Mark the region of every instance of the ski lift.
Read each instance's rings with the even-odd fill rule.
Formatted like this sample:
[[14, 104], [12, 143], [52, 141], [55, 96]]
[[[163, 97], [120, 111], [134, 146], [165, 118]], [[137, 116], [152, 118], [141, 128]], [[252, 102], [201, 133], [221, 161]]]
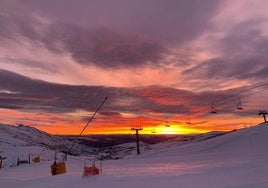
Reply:
[[64, 161], [62, 162], [58, 162], [54, 161], [54, 162], [51, 166], [51, 173], [53, 176], [56, 175], [63, 174], [67, 172], [66, 169], [66, 165]]
[[57, 151], [55, 151], [55, 159], [54, 163], [50, 166], [51, 170], [51, 173], [54, 177], [54, 175], [63, 174], [67, 172], [66, 167], [65, 161], [59, 162], [57, 162]]
[[156, 133], [155, 126], [151, 131], [151, 133]]
[[17, 166], [19, 166], [21, 164], [30, 164], [30, 160], [31, 162], [30, 157], [30, 153], [28, 156], [28, 161], [27, 159], [21, 160], [18, 156], [17, 161]]
[[217, 109], [215, 107], [213, 101], [211, 107], [211, 112], [210, 113], [216, 114], [217, 113]]
[[170, 124], [168, 120], [168, 117], [166, 115], [166, 122], [165, 127], [170, 127]]
[[[99, 106], [91, 117], [88, 121], [87, 123], [82, 130], [79, 135], [80, 136], [83, 134], [84, 130], [88, 127], [89, 123], [93, 120], [97, 113], [101, 108], [104, 104], [108, 98], [109, 97], [105, 97], [105, 98]], [[67, 161], [67, 156], [70, 152], [71, 153], [72, 150], [76, 143], [77, 142], [73, 142], [73, 143], [69, 149], [65, 154], [65, 156], [63, 160], [66, 161]]]
[[35, 163], [39, 163], [41, 160], [39, 156], [32, 159], [34, 160], [31, 160]]
[[[72, 152], [71, 151], [75, 145], [76, 143], [77, 142], [73, 142], [73, 143], [67, 152], [66, 152], [64, 157], [62, 161], [61, 162], [57, 162], [57, 150], [55, 153], [55, 159], [54, 163], [50, 166], [51, 172], [52, 175], [56, 175], [65, 173], [67, 172], [66, 167], [65, 161], [67, 161], [67, 155]], [[79, 136], [81, 136], [84, 131], [92, 120], [93, 120], [97, 113], [101, 108], [104, 104], [108, 97], [105, 97], [105, 98], [96, 110], [89, 120], [80, 133]]]
[[34, 163], [38, 163], [42, 160], [40, 158], [43, 153], [47, 148], [44, 148], [39, 154], [38, 156], [33, 158], [32, 160]]
[[82, 176], [83, 178], [87, 176], [91, 176], [100, 174], [102, 170], [102, 164], [100, 164], [100, 169], [95, 166], [95, 157], [92, 164], [92, 166], [86, 166], [86, 161], [84, 164], [83, 172], [83, 176]]
[[239, 110], [243, 110], [243, 107], [241, 102], [241, 98], [239, 98], [239, 101], [237, 105], [237, 109]]
[[186, 122], [188, 124], [192, 124], [191, 121], [191, 120], [188, 116]]

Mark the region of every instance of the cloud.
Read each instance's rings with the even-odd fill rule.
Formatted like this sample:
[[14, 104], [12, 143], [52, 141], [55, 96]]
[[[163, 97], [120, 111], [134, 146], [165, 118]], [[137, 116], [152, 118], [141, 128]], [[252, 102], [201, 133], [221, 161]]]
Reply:
[[[89, 88], [81, 86], [72, 86], [57, 84], [53, 84], [46, 82], [38, 80], [34, 80], [14, 73], [3, 70], [1, 70], [0, 78], [1, 82], [0, 86], [2, 90], [6, 91], [5, 93], [1, 93], [1, 98], [2, 104], [10, 105], [11, 106], [16, 105], [23, 109], [29, 110], [33, 110], [63, 112], [73, 111], [78, 108], [90, 110], [94, 109], [98, 103], [97, 100], [104, 96], [105, 88], [100, 87], [100, 89], [97, 87], [89, 87]], [[97, 90], [100, 96], [96, 96], [95, 90]], [[97, 101], [91, 101], [94, 96]]]
[[[4, 34], [1, 40], [9, 38], [14, 41], [21, 42], [26, 39], [34, 45], [42, 46], [43, 45], [53, 53], [70, 54], [74, 61], [82, 65], [92, 65], [105, 69], [134, 68], [143, 67], [148, 65], [158, 67], [170, 62], [165, 61], [165, 56], [170, 53], [169, 48], [171, 44], [177, 46], [183, 45], [194, 38], [199, 36], [210, 27], [210, 18], [214, 16], [221, 3], [218, 1], [206, 0], [206, 3], [197, 1], [170, 1], [168, 2], [160, 0], [154, 1], [126, 1], [118, 0], [113, 2], [93, 1], [77, 3], [69, 2], [64, 2], [65, 6], [62, 6], [62, 2], [42, 1], [28, 1], [25, 3], [14, 1], [10, 2], [6, 1], [3, 7], [10, 7], [2, 10], [6, 13], [0, 16], [0, 27]], [[19, 8], [17, 13], [12, 13], [15, 7]], [[54, 8], [50, 8], [52, 3]]]
[[163, 55], [167, 50], [159, 43], [147, 37], [141, 37], [136, 35], [126, 34], [114, 31], [107, 28], [100, 28], [93, 30], [83, 29], [72, 25], [60, 24], [60, 26], [52, 27], [51, 31], [46, 40], [45, 43], [52, 47], [53, 51], [60, 43], [64, 51], [70, 53], [75, 61], [83, 65], [95, 65], [95, 66], [107, 69], [120, 68], [133, 68], [143, 66], [149, 64], [158, 64], [163, 59]]
[[53, 53], [70, 54], [74, 61], [82, 65], [93, 65], [104, 69], [131, 68], [142, 67], [146, 65], [157, 65], [163, 59], [163, 55], [167, 52], [166, 48], [156, 40], [145, 36], [112, 30], [106, 27], [100, 27], [91, 29], [87, 29], [77, 25], [58, 22], [47, 24], [39, 23], [38, 20], [33, 17], [24, 17], [11, 16], [7, 17], [3, 17], [0, 21], [0, 27], [3, 34], [0, 39], [5, 42], [8, 42], [7, 39], [14, 41], [23, 45], [23, 38], [28, 40], [38, 47], [42, 44], [50, 51]]
[[[81, 124], [89, 121], [89, 115], [93, 113], [107, 95], [108, 99], [93, 122], [109, 131], [113, 127], [129, 129], [130, 125], [157, 126], [164, 123], [167, 119], [173, 125], [184, 124], [188, 116], [192, 121], [192, 126], [202, 128], [204, 125], [207, 131], [213, 128], [218, 128], [215, 122], [222, 121], [226, 124], [234, 119], [241, 118], [256, 117], [257, 112], [256, 108], [263, 106], [263, 102], [257, 101], [246, 96], [252, 92], [242, 92], [249, 88], [242, 87], [238, 89], [206, 92], [194, 92], [167, 87], [159, 86], [153, 86], [133, 88], [127, 88], [96, 86], [78, 86], [50, 83], [32, 79], [10, 72], [4, 70], [0, 70], [0, 107], [5, 115], [3, 120], [12, 124], [17, 123], [21, 123], [33, 125], [45, 126], [53, 124], [50, 131], [55, 132], [52, 127], [61, 127], [60, 132], [66, 129], [62, 125], [67, 126], [71, 126], [74, 132]], [[239, 96], [243, 96], [242, 100], [245, 110], [240, 112], [235, 110]], [[213, 102], [220, 115], [210, 115], [211, 102]], [[228, 117], [227, 122], [223, 118]], [[265, 101], [265, 94], [263, 98]]]
[[1, 4], [0, 11], [1, 9], [0, 18], [0, 40], [3, 42], [7, 43], [10, 41], [15, 41], [21, 45], [22, 45], [22, 41], [23, 39], [22, 37], [31, 41], [31, 42], [38, 41], [42, 38], [42, 30], [45, 25], [38, 15], [31, 11], [26, 7], [18, 2], [12, 0], [10, 1], [6, 1], [4, 0]]
[[[177, 123], [182, 122], [181, 117], [189, 115], [201, 118], [197, 122], [208, 122], [211, 117], [209, 113], [212, 100], [220, 113], [232, 118], [257, 116], [255, 110], [261, 106], [265, 110], [265, 95], [256, 99], [243, 92], [246, 88], [256, 85], [265, 80], [268, 71], [267, 58], [268, 48], [266, 14], [264, 1], [253, 2], [245, 1], [186, 0], [177, 1], [153, 0], [117, 0], [111, 1], [95, 0], [89, 1], [79, 0], [75, 1], [29, 0], [25, 1], [9, 0], [2, 0], [0, 4], [0, 62], [0, 107], [22, 114], [20, 121], [25, 118], [30, 110], [33, 115], [44, 114], [30, 119], [54, 120], [63, 124], [82, 117], [76, 114], [92, 113], [106, 96], [110, 97], [96, 120], [100, 122], [119, 122], [126, 124], [138, 122], [159, 124], [164, 116], [173, 116]], [[243, 103], [253, 105], [239, 114], [233, 114], [240, 92], [248, 100], [242, 99]], [[43, 79], [50, 82], [32, 79], [33, 78]], [[267, 89], [263, 87], [258, 90]]]
[[113, 115], [120, 116], [124, 113], [133, 114], [137, 116], [155, 116], [152, 114], [160, 114], [161, 117], [164, 114], [187, 114], [196, 113], [207, 114], [210, 109], [210, 105], [213, 100], [216, 101], [225, 98], [239, 91], [230, 90], [215, 92], [206, 92], [198, 93], [160, 86], [155, 86], [135, 88], [126, 88], [95, 86], [76, 86], [50, 83], [38, 80], [34, 80], [14, 73], [3, 70], [0, 70], [0, 92], [1, 108], [28, 110], [32, 110], [42, 112], [53, 112], [58, 113], [75, 112], [79, 110], [94, 112], [107, 95], [108, 99], [104, 108], [103, 116], [109, 116]]
[[194, 38], [207, 29], [210, 25], [210, 20], [215, 15], [222, 4], [222, 1], [206, 0], [201, 2], [197, 0], [187, 1], [189, 0], [179, 0], [181, 1], [171, 0], [167, 1], [163, 0], [149, 0], [145, 1], [141, 0], [134, 1], [128, 0], [116, 0], [109, 2], [101, 0], [97, 1], [56, 1], [49, 1], [31, 0], [24, 3], [32, 10], [38, 11], [39, 14], [48, 16], [50, 19], [63, 22], [76, 23], [91, 28], [98, 26], [112, 27], [119, 30], [137, 33], [172, 42], [180, 42]]
[[[95, 111], [98, 106], [105, 97], [109, 97], [106, 108], [106, 115], [108, 112], [119, 113], [123, 112], [132, 113], [152, 112], [165, 113], [174, 113], [182, 111], [186, 108], [184, 103], [179, 103], [175, 104], [159, 102], [160, 101], [167, 100], [171, 101], [172, 95], [154, 97], [153, 93], [158, 89], [156, 88], [142, 88], [138, 89], [128, 88], [121, 88], [97, 86], [75, 86], [59, 84], [54, 84], [38, 80], [34, 80], [5, 70], [1, 70], [0, 79], [1, 80], [0, 87], [2, 92], [0, 97], [2, 108], [18, 108], [27, 110], [46, 111], [52, 111], [60, 113], [71, 112], [81, 109], [88, 111]], [[142, 95], [142, 93], [146, 92], [151, 89], [153, 90], [149, 96]], [[184, 93], [176, 90], [166, 88], [167, 90], [171, 90], [177, 94]], [[165, 88], [158, 87], [159, 90], [165, 90]]]
[[256, 19], [252, 18], [238, 23], [231, 28], [219, 42], [220, 46], [219, 46], [224, 55], [228, 54], [232, 56], [237, 56], [241, 54], [243, 55], [247, 53], [260, 55], [266, 53], [267, 53], [267, 48], [268, 41], [266, 35], [266, 31], [262, 28], [265, 23], [266, 23], [266, 19]]
[[268, 68], [267, 62], [268, 42], [266, 35], [266, 31], [262, 29], [265, 20], [259, 19], [258, 20], [252, 19], [248, 19], [248, 20], [236, 23], [236, 24], [220, 37], [214, 37], [214, 43], [209, 44], [212, 45], [207, 50], [215, 51], [214, 56], [198, 63], [189, 68], [185, 69], [182, 73], [184, 76], [188, 76], [195, 75], [201, 80], [215, 80], [227, 82], [230, 80], [243, 81], [249, 81], [260, 82], [268, 75], [264, 73]]

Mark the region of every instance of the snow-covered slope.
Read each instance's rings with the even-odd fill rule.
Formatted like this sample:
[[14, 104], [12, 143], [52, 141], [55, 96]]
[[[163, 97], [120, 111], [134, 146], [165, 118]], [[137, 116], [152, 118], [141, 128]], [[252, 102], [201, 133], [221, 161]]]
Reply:
[[[33, 187], [37, 188], [46, 187], [62, 187], [66, 188], [77, 187], [96, 187], [100, 188], [109, 187], [123, 188], [150, 187], [158, 188], [166, 186], [170, 187], [199, 188], [215, 187], [218, 188], [268, 188], [268, 165], [267, 161], [268, 157], [268, 124], [261, 124], [254, 127], [235, 131], [219, 136], [207, 136], [203, 135], [194, 141], [182, 143], [175, 139], [172, 141], [153, 145], [149, 150], [143, 150], [142, 154], [138, 156], [134, 155], [124, 159], [108, 161], [103, 161], [103, 173], [100, 175], [83, 179], [81, 177], [83, 164], [86, 160], [81, 157], [70, 156], [66, 164], [68, 173], [56, 176], [50, 176], [49, 167], [52, 161], [45, 160], [40, 163], [2, 169], [0, 173], [0, 178], [1, 186], [6, 187]], [[100, 162], [96, 162], [98, 167]]]
[[[5, 156], [9, 156], [8, 160], [6, 160], [4, 166], [6, 167], [10, 166], [14, 166], [18, 157], [24, 159], [28, 159], [29, 154], [31, 159], [41, 154], [44, 155], [48, 153], [54, 153], [55, 156], [55, 151], [60, 152], [64, 152], [69, 151], [69, 148], [73, 145], [74, 141], [62, 136], [52, 135], [48, 134], [33, 127], [21, 125], [17, 126], [6, 125], [0, 124], [0, 155]], [[84, 144], [75, 143], [75, 145], [70, 152], [73, 154], [84, 154], [89, 155], [97, 153], [95, 148], [82, 145]], [[47, 157], [52, 159], [51, 154]]]
[[42, 146], [53, 147], [68, 143], [70, 144], [71, 143], [67, 140], [58, 136], [53, 136], [41, 131], [37, 130], [36, 128], [22, 125], [17, 126], [13, 126], [0, 124], [0, 141], [1, 145], [12, 146], [34, 146], [32, 145], [38, 146]]
[[[72, 148], [71, 152], [72, 154], [85, 156], [92, 155], [96, 155], [98, 159], [104, 160], [111, 159], [120, 159], [128, 157], [136, 153], [136, 143], [132, 142], [130, 143], [126, 142], [126, 143], [113, 146], [99, 148], [93, 147], [89, 147], [87, 143], [87, 137], [63, 136], [51, 135], [37, 129], [33, 127], [21, 125], [17, 126], [3, 125], [0, 124], [0, 147], [9, 147], [9, 151], [13, 147], [18, 150], [20, 146], [25, 149], [27, 145], [28, 146], [38, 146], [52, 150], [55, 150], [64, 152], [69, 151], [70, 147], [75, 143], [75, 147]], [[174, 145], [190, 143], [191, 142], [197, 142], [215, 137], [226, 133], [224, 132], [213, 132], [209, 133], [191, 136], [181, 136], [177, 138], [168, 140], [164, 143], [170, 143], [170, 146]], [[141, 152], [149, 151], [155, 148], [153, 144], [144, 143], [140, 141]], [[43, 149], [38, 149], [42, 152]], [[28, 151], [32, 154], [34, 152]], [[156, 148], [159, 146], [156, 144]], [[165, 148], [165, 144], [163, 145]], [[1, 149], [0, 154], [1, 156]]]

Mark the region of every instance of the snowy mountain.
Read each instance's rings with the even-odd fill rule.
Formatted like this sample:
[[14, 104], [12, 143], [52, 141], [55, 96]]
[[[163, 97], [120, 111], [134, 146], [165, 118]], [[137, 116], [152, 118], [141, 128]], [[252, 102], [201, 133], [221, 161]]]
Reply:
[[12, 146], [34, 146], [32, 145], [42, 146], [53, 147], [59, 144], [59, 143], [63, 143], [67, 142], [68, 144], [68, 141], [62, 138], [55, 136], [50, 135], [44, 132], [37, 130], [36, 128], [22, 125], [17, 126], [3, 125], [0, 124], [0, 140], [1, 144]]
[[[0, 124], [0, 155], [6, 155], [8, 152], [12, 159], [12, 161], [9, 159], [10, 163], [6, 163], [5, 166], [14, 166], [18, 156], [28, 160], [28, 154], [32, 158], [38, 156], [45, 151], [55, 153], [55, 151], [60, 152], [71, 152], [68, 154], [75, 155], [83, 154], [86, 155], [95, 155], [97, 152], [95, 148], [83, 145], [84, 144], [76, 143], [75, 144], [71, 151], [69, 151], [70, 147], [74, 144], [75, 140], [72, 139], [72, 138], [48, 134], [33, 127], [21, 125], [17, 126], [13, 126]], [[20, 151], [21, 149], [20, 155], [14, 153], [15, 150]], [[62, 153], [59, 155], [63, 155]]]
[[[135, 155], [135, 152], [123, 159], [102, 161], [103, 171], [101, 175], [83, 179], [81, 177], [84, 162], [90, 163], [88, 159], [81, 156], [70, 156], [67, 162], [67, 173], [56, 176], [51, 176], [49, 168], [53, 160], [53, 152], [49, 151], [43, 156], [43, 160], [38, 164], [32, 164], [15, 167], [4, 166], [0, 171], [0, 178], [1, 186], [6, 187], [17, 187], [24, 188], [33, 187], [37, 188], [54, 187], [63, 187], [67, 188], [78, 187], [93, 187], [104, 188], [108, 187], [125, 188], [148, 187], [161, 188], [168, 185], [170, 187], [205, 188], [209, 187], [224, 188], [264, 188], [268, 187], [268, 183], [267, 179], [268, 173], [268, 149], [267, 145], [268, 139], [268, 123], [264, 123], [256, 126], [226, 133], [219, 133], [215, 132], [186, 138], [176, 138], [168, 141], [147, 146], [143, 145], [141, 155]], [[26, 145], [14, 147], [6, 144], [4, 148], [2, 144], [0, 150], [8, 158], [13, 155], [20, 155], [25, 149], [35, 152], [40, 150], [40, 146], [32, 146]], [[131, 147], [135, 148], [135, 143], [128, 143], [116, 146], [124, 152], [126, 148]], [[100, 161], [97, 161], [96, 165], [100, 166]]]
[[[0, 124], [0, 142], [1, 146], [39, 146], [44, 147], [48, 149], [56, 150], [66, 152], [74, 142], [74, 141], [76, 141], [71, 138], [61, 136], [53, 135], [48, 134], [33, 127], [21, 125], [17, 126], [3, 125]], [[83, 152], [87, 152], [82, 150], [86, 148], [90, 149], [86, 151], [90, 151], [94, 149], [91, 147], [84, 147], [84, 145], [79, 143], [76, 143], [71, 152], [74, 154], [77, 154]]]
[[[101, 136], [92, 144], [89, 136], [83, 136], [79, 137], [75, 136], [65, 136], [51, 135], [37, 129], [33, 127], [22, 125], [17, 126], [3, 125], [0, 124], [0, 146], [3, 147], [13, 147], [17, 148], [21, 147], [25, 148], [27, 146], [38, 146], [42, 148], [41, 153], [44, 149], [51, 150], [55, 150], [59, 152], [68, 152], [72, 155], [87, 156], [95, 155], [98, 159], [102, 160], [113, 159], [118, 159], [125, 158], [136, 153], [136, 149], [135, 136]], [[165, 143], [169, 143], [172, 145], [185, 144], [191, 142], [197, 142], [219, 136], [227, 132], [212, 132], [204, 134], [197, 135], [177, 136], [168, 136], [167, 138], [163, 138], [166, 136], [148, 136], [140, 135], [141, 139], [140, 146], [142, 152], [151, 150], [154, 148], [154, 144], [149, 143], [157, 143], [162, 140], [165, 148]], [[103, 140], [107, 139], [111, 144], [105, 143]], [[71, 151], [68, 150], [72, 147]], [[0, 155], [1, 153], [1, 148], [0, 149]], [[151, 139], [151, 142], [148, 140]]]

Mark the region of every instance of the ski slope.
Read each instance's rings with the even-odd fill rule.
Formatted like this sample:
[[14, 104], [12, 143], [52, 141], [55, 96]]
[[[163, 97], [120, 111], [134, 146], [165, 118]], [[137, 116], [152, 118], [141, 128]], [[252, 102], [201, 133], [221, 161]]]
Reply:
[[[178, 187], [183, 188], [206, 188], [210, 187], [221, 188], [268, 188], [268, 145], [268, 124], [261, 124], [256, 126], [236, 131], [209, 139], [197, 140], [183, 144], [175, 140], [154, 145], [150, 151], [143, 151], [141, 155], [132, 155], [124, 159], [102, 161], [102, 174], [90, 177], [82, 178], [82, 171], [84, 163], [87, 160], [82, 157], [69, 157], [67, 163], [67, 174], [52, 176], [50, 173], [50, 166], [53, 161], [53, 151], [48, 151], [40, 163], [25, 164], [18, 166], [6, 167], [0, 170], [0, 179], [1, 187], [39, 188], [58, 187], [70, 188], [77, 187], [93, 187], [106, 188], [110, 187], [119, 188], [135, 188], [139, 187], [148, 188]], [[23, 146], [33, 151], [41, 149], [37, 147]], [[23, 152], [19, 149], [11, 152]], [[100, 161], [96, 161], [96, 165], [100, 166]]]

